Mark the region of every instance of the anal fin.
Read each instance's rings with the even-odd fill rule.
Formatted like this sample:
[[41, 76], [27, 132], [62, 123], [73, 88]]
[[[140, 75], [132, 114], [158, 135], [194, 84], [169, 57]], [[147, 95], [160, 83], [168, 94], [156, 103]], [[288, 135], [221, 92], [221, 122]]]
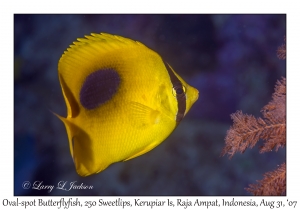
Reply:
[[142, 150], [133, 155], [128, 158], [122, 161], [127, 161], [134, 158], [142, 155], [148, 152], [157, 146], [159, 144], [156, 142], [154, 142], [152, 143], [147, 146]]

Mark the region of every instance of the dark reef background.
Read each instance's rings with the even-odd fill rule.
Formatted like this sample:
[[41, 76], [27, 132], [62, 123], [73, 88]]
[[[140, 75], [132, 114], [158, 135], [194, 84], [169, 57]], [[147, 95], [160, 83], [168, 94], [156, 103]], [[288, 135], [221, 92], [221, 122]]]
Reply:
[[[259, 154], [259, 145], [243, 154], [237, 154], [230, 160], [226, 157], [220, 157], [227, 131], [232, 124], [230, 114], [238, 110], [258, 117], [262, 107], [270, 101], [277, 80], [286, 75], [286, 62], [275, 57], [277, 48], [284, 43], [286, 32], [286, 15], [250, 15], [113, 15], [37, 15], [15, 14], [14, 19], [14, 195], [251, 195], [244, 190], [249, 184], [263, 178], [264, 173], [275, 169], [286, 160], [286, 150], [281, 148], [278, 152]], [[160, 54], [182, 78], [200, 91], [200, 97], [177, 129], [160, 145], [149, 153], [126, 162], [114, 164], [101, 173], [84, 178], [77, 175], [70, 154], [66, 131], [63, 123], [48, 110], [51, 110], [66, 117], [66, 108], [59, 84], [57, 70], [58, 60], [66, 48], [78, 38], [91, 33], [105, 32], [124, 36], [141, 42]], [[39, 180], [45, 185], [56, 185], [61, 181], [81, 183], [94, 186], [92, 190], [74, 190], [66, 191], [55, 189], [50, 192], [46, 190], [22, 189], [22, 182], [27, 181], [33, 182]]]

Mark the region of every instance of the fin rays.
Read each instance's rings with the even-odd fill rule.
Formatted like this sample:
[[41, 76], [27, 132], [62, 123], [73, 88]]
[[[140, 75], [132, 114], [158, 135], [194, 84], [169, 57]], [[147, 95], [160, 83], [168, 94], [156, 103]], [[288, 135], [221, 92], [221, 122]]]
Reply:
[[75, 98], [71, 91], [65, 82], [62, 76], [60, 75], [59, 74], [59, 79], [61, 83], [61, 85], [63, 92], [64, 97], [66, 102], [68, 113], [67, 117], [70, 118], [74, 118], [79, 115], [79, 111], [80, 111], [78, 103], [77, 103]]
[[134, 124], [134, 126], [141, 128], [145, 128], [150, 125], [153, 125], [159, 123], [160, 119], [160, 112], [149, 107], [140, 103], [136, 102], [130, 102], [130, 112], [132, 117], [132, 121]]

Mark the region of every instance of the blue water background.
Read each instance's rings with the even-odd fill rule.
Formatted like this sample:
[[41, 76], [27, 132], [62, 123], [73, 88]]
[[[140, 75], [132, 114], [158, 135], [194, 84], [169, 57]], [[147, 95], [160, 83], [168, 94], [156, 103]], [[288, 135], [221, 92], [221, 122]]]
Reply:
[[[277, 152], [259, 154], [259, 147], [262, 143], [242, 154], [237, 154], [230, 160], [226, 157], [220, 157], [227, 131], [232, 124], [230, 114], [238, 110], [261, 118], [260, 109], [270, 101], [277, 80], [286, 75], [286, 62], [275, 57], [277, 48], [284, 43], [286, 32], [286, 15], [254, 15], [248, 14], [242, 15], [115, 15], [14, 15], [14, 195], [250, 195], [244, 188], [262, 178], [264, 173], [275, 169], [286, 160], [286, 152], [284, 147]], [[157, 52], [169, 63], [182, 78], [200, 91], [200, 97], [177, 129], [160, 145], [149, 153], [126, 162], [114, 164], [101, 173], [84, 178], [77, 175], [70, 153], [64, 124], [49, 111], [50, 110], [66, 117], [66, 108], [58, 79], [57, 66], [59, 58], [69, 45], [78, 38], [91, 33], [105, 32], [124, 36], [141, 42]], [[64, 181], [93, 186], [93, 190], [49, 190], [23, 189], [21, 184], [25, 181], [34, 182], [39, 181], [46, 185], [57, 185], [60, 181]]]

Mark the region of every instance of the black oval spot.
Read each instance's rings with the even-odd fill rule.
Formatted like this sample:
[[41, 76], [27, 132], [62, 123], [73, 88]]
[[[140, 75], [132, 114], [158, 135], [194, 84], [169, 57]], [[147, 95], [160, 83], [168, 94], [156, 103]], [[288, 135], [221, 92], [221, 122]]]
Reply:
[[112, 69], [100, 69], [88, 75], [84, 82], [80, 91], [80, 101], [83, 107], [87, 109], [94, 109], [96, 108], [107, 101], [110, 100], [117, 91], [120, 83], [120, 78], [116, 70]]

